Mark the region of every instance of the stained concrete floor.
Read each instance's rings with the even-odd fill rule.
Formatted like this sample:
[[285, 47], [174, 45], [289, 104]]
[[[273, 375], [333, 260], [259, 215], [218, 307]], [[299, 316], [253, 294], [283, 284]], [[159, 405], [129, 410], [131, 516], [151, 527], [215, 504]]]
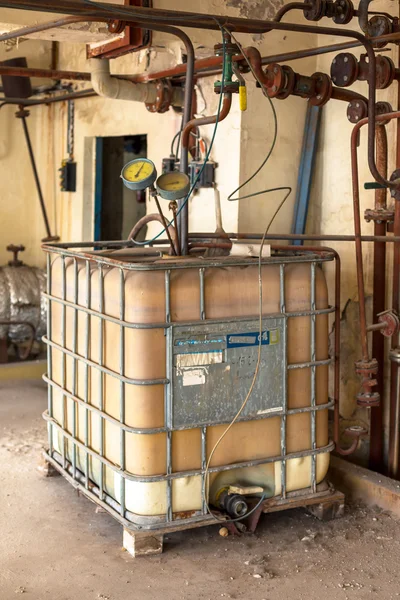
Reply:
[[217, 526], [169, 535], [163, 555], [133, 560], [122, 548], [122, 528], [107, 514], [96, 514], [92, 503], [80, 496], [60, 477], [44, 479], [36, 469], [41, 449], [45, 444], [46, 428], [40, 415], [46, 406], [46, 390], [41, 382], [16, 382], [0, 385], [0, 600], [12, 600], [22, 593], [27, 600], [185, 600], [227, 598], [242, 600], [391, 600], [400, 597], [398, 570], [400, 555], [400, 523], [387, 514], [358, 506], [348, 507], [344, 519], [323, 524], [300, 510], [264, 516], [256, 535], [224, 538], [219, 536]]

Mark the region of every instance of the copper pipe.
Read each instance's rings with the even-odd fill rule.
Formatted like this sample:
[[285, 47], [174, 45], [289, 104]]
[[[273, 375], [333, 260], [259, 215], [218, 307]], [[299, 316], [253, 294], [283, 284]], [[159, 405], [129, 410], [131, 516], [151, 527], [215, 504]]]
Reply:
[[340, 101], [350, 102], [353, 100], [362, 100], [367, 101], [367, 98], [360, 94], [352, 90], [337, 87], [333, 87], [332, 92], [331, 99], [342, 100]]
[[153, 194], [153, 196], [163, 225], [168, 238], [172, 254], [176, 256], [177, 254], [178, 256], [179, 251], [176, 245], [177, 241], [177, 238], [175, 234], [175, 243], [173, 242], [171, 234], [169, 229], [168, 224], [164, 215], [161, 207], [156, 193]]
[[277, 22], [280, 22], [283, 17], [287, 13], [292, 10], [300, 10], [304, 11], [313, 7], [311, 6], [313, 5], [302, 2], [292, 2], [282, 6], [282, 7], [276, 14], [273, 20]]
[[[368, 162], [371, 173], [376, 180], [394, 190], [397, 184], [383, 179], [378, 172], [375, 161], [375, 122], [376, 80], [376, 61], [373, 45], [377, 40], [372, 41], [361, 33], [347, 29], [284, 23], [263, 20], [227, 17], [223, 15], [204, 14], [140, 7], [130, 7], [118, 8], [114, 5], [104, 3], [92, 7], [75, 0], [59, 0], [56, 6], [48, 0], [0, 0], [0, 6], [48, 12], [53, 12], [104, 19], [113, 19], [120, 18], [129, 24], [140, 25], [148, 27], [163, 27], [169, 23], [174, 25], [178, 23], [183, 27], [189, 27], [199, 29], [219, 30], [223, 27], [232, 31], [250, 33], [265, 33], [273, 30], [326, 35], [332, 36], [353, 38], [362, 44], [365, 48], [370, 66], [368, 77], [368, 88], [369, 92], [368, 103]], [[390, 39], [400, 39], [400, 33], [396, 33], [394, 38], [392, 33]]]
[[224, 96], [221, 109], [219, 116], [217, 114], [211, 116], [198, 118], [193, 119], [187, 123], [186, 127], [183, 129], [181, 142], [182, 146], [182, 151], [184, 148], [187, 153], [189, 142], [189, 138], [191, 130], [196, 127], [199, 127], [211, 124], [215, 124], [218, 117], [218, 122], [223, 121], [228, 115], [230, 111], [232, 102], [232, 93], [225, 93]]
[[[361, 238], [361, 222], [359, 192], [358, 165], [357, 150], [360, 130], [363, 125], [370, 123], [369, 117], [360, 120], [354, 127], [351, 136], [351, 155], [352, 173], [353, 195], [353, 205], [357, 269], [357, 274], [359, 298], [360, 324], [362, 352], [363, 356], [363, 360], [368, 361], [368, 352], [367, 327], [365, 309], [365, 290], [364, 285], [363, 262]], [[374, 121], [378, 122], [391, 120], [395, 118], [400, 118], [400, 111], [374, 117]], [[399, 228], [395, 235], [400, 236], [400, 214], [399, 217]], [[379, 175], [379, 180], [387, 180]]]
[[90, 81], [91, 77], [90, 73], [71, 71], [54, 70], [34, 68], [29, 68], [5, 66], [0, 64], [0, 75], [23, 77], [27, 77], [32, 78], [32, 77], [45, 78], [59, 79], [83, 81]]
[[[376, 377], [377, 381], [377, 391], [381, 397], [380, 405], [376, 407], [371, 407], [370, 426], [370, 444], [369, 467], [374, 471], [383, 472], [383, 420], [385, 396], [383, 367], [385, 355], [385, 337], [379, 332], [382, 328], [382, 322], [375, 325], [368, 327], [368, 331], [374, 331], [372, 343], [372, 354], [381, 366]], [[373, 320], [380, 313], [385, 310], [386, 298], [386, 242], [374, 242], [373, 292]], [[383, 177], [387, 179], [388, 163], [388, 151], [387, 134], [385, 125], [376, 125], [376, 148], [377, 166]], [[375, 190], [375, 210], [386, 208], [387, 189], [385, 188]], [[374, 236], [386, 236], [386, 222], [374, 222]]]
[[[134, 240], [138, 234], [146, 224], [153, 221], [157, 221], [164, 226], [164, 222], [160, 214], [155, 213], [153, 214], [148, 214], [141, 218], [134, 226], [130, 232], [127, 239], [130, 240]], [[177, 243], [177, 239], [176, 232], [175, 228], [171, 225], [167, 228], [169, 229], [173, 242], [173, 246], [176, 247]]]
[[[396, 361], [390, 360], [390, 410], [389, 433], [389, 445], [388, 472], [390, 476], [399, 478], [399, 450], [400, 446], [399, 439], [400, 420], [399, 415], [399, 393], [400, 373], [399, 368], [400, 366]], [[399, 244], [395, 245], [393, 259], [392, 306], [399, 308], [399, 271], [400, 267], [399, 258]], [[400, 168], [400, 118], [397, 122], [396, 155], [396, 169]], [[399, 235], [400, 227], [399, 202], [395, 200], [395, 212], [394, 235]], [[394, 350], [399, 342], [399, 337], [395, 335], [396, 339], [391, 339], [391, 349]], [[400, 112], [400, 81], [398, 81], [397, 92], [398, 90], [397, 107]], [[398, 65], [400, 67], [400, 56]]]
[[[400, 478], [400, 389], [399, 391], [400, 379], [399, 364], [396, 360], [391, 360], [390, 377], [390, 410], [389, 433], [389, 447], [388, 470], [389, 476], [398, 479]], [[400, 275], [399, 271], [400, 267], [400, 244], [396, 242], [393, 252], [393, 268], [392, 291], [392, 310], [399, 314], [399, 299]], [[396, 199], [395, 204], [394, 236], [400, 236], [400, 202]], [[399, 334], [394, 334], [391, 339], [391, 351], [397, 351], [399, 343]]]
[[[181, 159], [181, 171], [186, 173], [188, 165], [188, 150], [190, 134], [193, 128], [211, 124], [219, 123], [225, 119], [229, 113], [232, 102], [232, 93], [225, 93], [224, 95], [221, 109], [219, 113], [215, 115], [206, 117], [192, 119], [187, 123], [182, 132], [181, 141], [182, 146]], [[180, 204], [181, 215], [179, 231], [181, 250], [181, 254], [184, 255], [188, 253], [188, 205], [187, 201], [185, 205]]]
[[0, 35], [0, 42], [1, 42], [37, 33], [51, 29], [58, 28], [66, 25], [83, 22], [107, 22], [109, 19], [99, 19], [96, 17], [89, 17], [69, 16], [56, 20], [17, 29], [4, 34]]

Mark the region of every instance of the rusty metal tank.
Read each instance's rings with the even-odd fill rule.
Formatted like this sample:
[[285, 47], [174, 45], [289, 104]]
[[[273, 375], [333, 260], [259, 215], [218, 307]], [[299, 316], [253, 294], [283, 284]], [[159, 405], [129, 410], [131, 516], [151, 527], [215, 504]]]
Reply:
[[[259, 259], [223, 257], [170, 257], [154, 250], [72, 248], [53, 244], [46, 248], [48, 261], [48, 366], [49, 406], [45, 415], [50, 433], [48, 458], [74, 485], [124, 523], [142, 530], [171, 526], [178, 520], [190, 525], [211, 519], [206, 502], [216, 507], [221, 491], [230, 486], [255, 486], [266, 497], [284, 497], [292, 491], [308, 488], [313, 494], [326, 475], [333, 445], [328, 438], [328, 410], [332, 405], [328, 397], [328, 318], [331, 311], [322, 265], [333, 256], [303, 252], [278, 252], [262, 260], [262, 328], [259, 324]], [[242, 405], [254, 376], [259, 350], [261, 357], [260, 369], [250, 398], [239, 418], [214, 452], [206, 482], [206, 464], [213, 448]]]

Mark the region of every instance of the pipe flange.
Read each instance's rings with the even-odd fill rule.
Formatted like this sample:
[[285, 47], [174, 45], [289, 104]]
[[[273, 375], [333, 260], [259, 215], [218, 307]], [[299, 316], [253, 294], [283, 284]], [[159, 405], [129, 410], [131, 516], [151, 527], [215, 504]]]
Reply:
[[148, 111], [154, 113], [164, 113], [168, 111], [171, 105], [173, 91], [171, 82], [164, 80], [160, 80], [156, 82], [157, 97], [154, 103], [144, 103]]
[[368, 107], [367, 102], [361, 99], [356, 99], [351, 101], [348, 105], [347, 110], [347, 118], [351, 123], [355, 124], [363, 118], [367, 117], [368, 113]]
[[220, 43], [215, 45], [214, 46], [214, 52], [215, 56], [223, 56], [224, 54], [229, 56], [233, 56], [241, 54], [240, 50], [236, 43], [226, 41], [225, 44]]
[[295, 87], [296, 75], [292, 68], [286, 65], [282, 67], [285, 77], [285, 81], [284, 88], [281, 92], [276, 95], [277, 99], [286, 99], [289, 95], [293, 93], [294, 87]]
[[116, 34], [120, 34], [124, 31], [127, 24], [125, 21], [117, 20], [111, 20], [108, 25], [108, 29], [109, 33]]
[[375, 222], [380, 223], [384, 222], [389, 223], [394, 221], [394, 210], [387, 208], [380, 208], [376, 209], [369, 209], [365, 210], [364, 215], [366, 222], [371, 222], [371, 221]]
[[352, 19], [354, 15], [354, 6], [352, 0], [337, 0], [334, 4], [335, 9], [335, 13], [333, 17], [334, 24], [343, 25], [348, 24]]
[[269, 97], [273, 98], [277, 97], [280, 93], [285, 91], [285, 72], [282, 66], [276, 63], [272, 63], [265, 68], [266, 82], [265, 86]]
[[400, 169], [396, 169], [392, 174], [390, 178], [391, 183], [392, 182], [396, 182], [397, 186], [395, 188], [391, 188], [390, 193], [391, 193], [391, 197], [398, 201], [400, 200]]
[[351, 426], [344, 429], [343, 433], [352, 438], [357, 439], [368, 434], [368, 430], [366, 428], [359, 426]]
[[356, 57], [352, 54], [348, 52], [338, 54], [334, 59], [333, 59], [330, 72], [331, 77], [334, 84], [339, 87], [347, 87], [352, 85], [357, 80], [359, 73], [359, 65]]
[[[380, 101], [376, 103], [375, 108], [375, 112], [376, 116], [381, 116], [385, 114], [393, 112], [393, 109], [390, 103], [385, 101]], [[388, 124], [391, 120], [382, 120], [378, 122], [380, 125], [384, 125]]]
[[[369, 37], [374, 38], [380, 36], [389, 34], [393, 32], [393, 25], [391, 20], [387, 17], [383, 15], [375, 15], [368, 21], [367, 34]], [[388, 42], [374, 42], [373, 38], [371, 41], [375, 48], [382, 48], [386, 46]]]
[[332, 82], [330, 78], [327, 74], [319, 72], [315, 72], [311, 77], [315, 82], [315, 90], [314, 94], [309, 101], [311, 105], [316, 106], [322, 106], [328, 102], [331, 97], [333, 87]]
[[367, 393], [361, 392], [356, 396], [357, 404], [358, 406], [366, 408], [379, 407], [380, 403], [380, 397], [379, 393], [375, 392]]
[[399, 316], [398, 318], [397, 314], [390, 310], [388, 310], [378, 314], [378, 322], [385, 324], [385, 328], [381, 329], [380, 333], [386, 337], [391, 337], [398, 333], [400, 325]]
[[323, 17], [324, 13], [324, 4], [323, 0], [305, 0], [305, 3], [312, 6], [303, 11], [304, 18], [310, 21], [319, 21]]
[[356, 373], [359, 375], [368, 377], [369, 376], [376, 375], [378, 371], [378, 364], [377, 359], [373, 358], [369, 360], [362, 360], [356, 361], [355, 366]]
[[396, 70], [395, 65], [391, 58], [385, 56], [378, 55], [376, 58], [376, 85], [377, 89], [385, 89], [389, 87], [392, 83], [394, 79], [396, 74]]

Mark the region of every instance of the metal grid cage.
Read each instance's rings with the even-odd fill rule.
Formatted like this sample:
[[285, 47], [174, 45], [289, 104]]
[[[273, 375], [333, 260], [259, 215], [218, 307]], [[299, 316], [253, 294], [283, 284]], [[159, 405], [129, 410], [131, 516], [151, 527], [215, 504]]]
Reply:
[[[52, 244], [44, 247], [47, 257], [47, 292], [48, 310], [47, 321], [48, 331], [44, 340], [48, 346], [48, 371], [44, 378], [48, 386], [48, 409], [43, 415], [48, 424], [49, 436], [49, 448], [45, 459], [88, 497], [104, 508], [126, 527], [134, 531], [174, 527], [177, 518], [172, 511], [172, 483], [173, 479], [200, 476], [204, 488], [207, 457], [206, 437], [207, 427], [219, 423], [229, 423], [231, 419], [177, 426], [172, 419], [174, 402], [173, 375], [173, 342], [175, 329], [185, 326], [228, 324], [232, 319], [209, 320], [206, 315], [204, 276], [205, 270], [220, 267], [258, 265], [258, 259], [217, 258], [168, 261], [168, 267], [161, 261], [134, 262], [110, 257], [110, 250], [127, 248], [128, 243], [98, 242], [84, 244]], [[311, 457], [311, 494], [317, 493], [316, 464], [317, 455], [333, 451], [333, 442], [323, 447], [317, 447], [316, 432], [316, 412], [333, 407], [334, 401], [316, 405], [316, 371], [319, 366], [331, 364], [334, 359], [316, 360], [316, 320], [319, 315], [334, 313], [335, 307], [316, 309], [316, 269], [325, 262], [333, 260], [333, 255], [328, 252], [323, 253], [282, 251], [268, 258], [262, 258], [262, 265], [278, 264], [280, 276], [280, 310], [278, 314], [266, 315], [264, 319], [275, 319], [282, 323], [282, 342], [286, 349], [288, 319], [295, 317], [311, 317], [311, 360], [303, 363], [288, 364], [286, 350], [283, 357], [282, 380], [282, 405], [279, 410], [257, 416], [244, 416], [241, 420], [265, 419], [280, 416], [280, 455], [238, 463], [210, 467], [209, 473], [217, 473], [240, 468], [277, 462], [281, 464], [281, 499], [287, 498], [287, 483], [286, 462], [294, 458]], [[125, 273], [131, 270], [161, 270], [165, 272], [165, 287], [166, 309], [164, 322], [147, 324], [127, 322], [125, 318]], [[139, 329], [163, 328], [166, 336], [166, 378], [141, 380], [126, 377], [124, 373], [125, 355], [125, 334], [128, 328]], [[125, 385], [153, 386], [162, 384], [165, 388], [164, 427], [148, 429], [130, 427], [125, 424]], [[128, 432], [142, 435], [166, 433], [166, 474], [153, 476], [134, 476], [126, 470], [125, 436]], [[199, 321], [189, 323], [175, 322], [171, 319], [170, 301], [170, 276], [174, 269], [197, 269], [200, 284]], [[125, 481], [146, 482], [166, 482], [167, 506], [166, 514], [155, 517], [142, 517], [127, 510], [125, 499]], [[311, 298], [309, 310], [288, 313], [285, 306], [285, 267], [294, 263], [308, 263], [310, 268]], [[201, 468], [189, 471], [172, 472], [172, 432], [197, 427], [201, 432]], [[311, 391], [310, 406], [288, 410], [287, 379], [289, 370], [309, 368], [311, 375]], [[311, 413], [311, 449], [287, 453], [287, 417], [304, 412]], [[117, 373], [103, 365], [103, 330], [106, 320], [119, 326], [120, 348], [120, 367]], [[119, 319], [104, 314], [104, 267], [119, 269], [120, 293]], [[103, 381], [105, 374], [119, 380], [119, 420], [104, 411]], [[120, 439], [120, 457], [118, 467], [105, 457], [104, 438], [104, 425], [106, 421], [118, 426]], [[89, 359], [90, 317], [99, 318], [99, 361]], [[89, 403], [88, 368], [99, 372], [100, 388], [99, 408]], [[52, 294], [52, 257], [60, 256], [62, 267], [61, 298]], [[118, 501], [106, 492], [104, 483], [106, 467], [119, 475], [120, 487]], [[203, 497], [201, 510], [184, 517], [188, 527], [213, 521]], [[89, 412], [99, 417], [99, 452], [89, 446]], [[52, 340], [52, 310], [55, 303], [61, 306], [61, 345]], [[93, 267], [97, 269], [99, 280], [99, 310], [90, 309], [91, 282]], [[86, 323], [84, 356], [77, 353], [78, 313], [84, 313]], [[66, 258], [72, 258], [74, 283], [74, 300], [66, 300]], [[85, 304], [78, 304], [78, 264], [83, 261], [86, 274]], [[58, 350], [62, 355], [61, 374], [61, 385], [53, 379], [52, 349]], [[76, 378], [78, 362], [85, 366], [86, 379], [83, 398], [77, 395]], [[53, 391], [61, 393], [64, 406], [62, 422], [55, 420], [53, 409]], [[66, 348], [66, 308], [73, 309], [72, 350]], [[65, 365], [67, 356], [73, 360], [73, 388], [69, 391], [66, 386]], [[79, 441], [77, 433], [77, 409], [84, 408], [84, 441]], [[65, 403], [68, 398], [74, 405], [71, 433], [67, 429], [65, 419]], [[100, 461], [100, 476], [97, 484], [90, 478], [90, 460]], [[62, 436], [61, 454], [53, 447], [54, 429]], [[83, 452], [85, 458], [83, 468], [77, 465], [77, 452]], [[160, 252], [151, 250], [143, 254], [161, 257]], [[72, 445], [72, 455], [67, 456], [67, 444]], [[249, 321], [248, 317], [234, 322]]]

